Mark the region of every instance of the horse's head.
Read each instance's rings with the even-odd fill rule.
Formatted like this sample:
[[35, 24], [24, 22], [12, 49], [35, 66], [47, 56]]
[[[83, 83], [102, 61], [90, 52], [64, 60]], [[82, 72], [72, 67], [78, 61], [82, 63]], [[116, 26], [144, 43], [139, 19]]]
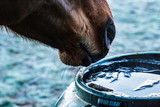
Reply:
[[[115, 36], [115, 27], [112, 19], [108, 18], [104, 24], [103, 26], [98, 27], [95, 25], [85, 24], [77, 31], [79, 32], [74, 32], [64, 35], [68, 35], [60, 40], [65, 44], [63, 46], [58, 48], [59, 50], [59, 56], [62, 62], [69, 65], [76, 66], [80, 65], [87, 66], [101, 59], [106, 56], [109, 50], [111, 44]], [[59, 46], [61, 46], [60, 44]]]
[[115, 28], [110, 10], [105, 0], [94, 0], [96, 1], [90, 0], [86, 0], [86, 1], [74, 3], [70, 5], [71, 7], [66, 8], [70, 10], [71, 8], [68, 22], [67, 22], [69, 26], [64, 28], [64, 29], [68, 28], [68, 31], [63, 35], [64, 39], [62, 37], [61, 42], [65, 43], [64, 44], [63, 46], [58, 48], [59, 50], [59, 54], [61, 61], [65, 63], [65, 64], [74, 65], [76, 66], [79, 65], [87, 66], [105, 57], [109, 50], [111, 44], [115, 36]]
[[109, 50], [111, 44], [115, 36], [115, 26], [113, 20], [113, 18], [108, 5], [105, 0], [94, 0], [96, 1], [90, 0], [74, 3], [70, 5], [72, 7], [63, 6], [66, 7], [68, 8], [66, 9], [70, 9], [70, 17], [67, 23], [68, 23], [69, 26], [64, 28], [64, 29], [69, 28], [69, 29], [66, 34], [63, 35], [64, 39], [63, 38], [61, 39], [64, 44], [65, 45], [61, 47], [63, 48], [59, 48], [59, 54], [61, 61], [67, 64], [76, 66], [79, 65], [87, 66], [105, 57]]
[[[90, 65], [90, 64], [99, 60], [106, 56], [108, 52], [110, 46], [115, 36], [115, 28], [112, 15], [106, 0], [59, 0], [47, 1], [41, 0], [44, 2], [40, 2], [38, 6], [34, 6], [32, 2], [28, 8], [31, 8], [29, 12], [28, 10], [24, 16], [25, 11], [18, 16], [23, 16], [23, 19], [20, 18], [17, 23], [5, 25], [14, 31], [29, 38], [37, 40], [46, 44], [59, 50], [59, 56], [62, 62], [68, 65], [77, 66], [81, 65], [86, 66]], [[31, 9], [32, 5], [37, 8]], [[26, 9], [27, 7], [23, 8]]]

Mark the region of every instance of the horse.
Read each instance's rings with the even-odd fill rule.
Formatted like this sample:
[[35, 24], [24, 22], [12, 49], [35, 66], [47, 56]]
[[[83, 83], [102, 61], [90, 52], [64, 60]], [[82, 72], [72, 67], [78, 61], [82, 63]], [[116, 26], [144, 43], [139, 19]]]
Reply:
[[47, 45], [58, 50], [59, 57], [63, 63], [68, 65], [75, 66], [87, 66], [101, 59], [106, 56], [109, 50], [111, 44], [115, 36], [116, 31], [113, 17], [109, 6], [106, 0], [0, 0], [0, 25], [21, 36], [26, 38], [35, 40]]

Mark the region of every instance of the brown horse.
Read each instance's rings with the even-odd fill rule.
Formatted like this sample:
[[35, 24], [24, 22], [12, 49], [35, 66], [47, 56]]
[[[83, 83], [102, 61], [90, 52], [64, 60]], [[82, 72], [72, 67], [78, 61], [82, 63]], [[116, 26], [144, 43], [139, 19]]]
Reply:
[[0, 25], [3, 25], [13, 31], [22, 36], [39, 41], [50, 46], [59, 50], [59, 56], [62, 62], [68, 65], [76, 66], [80, 65], [87, 66], [94, 62], [99, 60], [104, 57], [108, 53], [109, 47], [115, 36], [115, 28], [112, 15], [109, 7], [106, 0], [0, 0]]

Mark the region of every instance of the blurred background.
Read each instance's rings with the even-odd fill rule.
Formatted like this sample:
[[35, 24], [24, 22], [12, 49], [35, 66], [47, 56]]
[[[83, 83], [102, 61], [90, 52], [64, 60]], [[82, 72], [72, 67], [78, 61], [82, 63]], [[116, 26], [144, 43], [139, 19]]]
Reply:
[[[60, 61], [57, 54], [57, 50], [51, 48], [39, 43], [34, 43], [31, 41], [20, 38], [2, 28], [0, 31], [0, 107], [47, 107], [54, 106], [59, 97], [72, 81], [73, 81], [77, 71], [81, 68], [80, 67], [76, 68], [64, 65]], [[107, 57], [128, 53], [155, 51], [160, 52], [160, 1], [158, 0], [108, 0], [111, 9], [114, 17], [115, 23], [117, 30], [116, 38], [113, 43], [111, 47], [110, 51]]]

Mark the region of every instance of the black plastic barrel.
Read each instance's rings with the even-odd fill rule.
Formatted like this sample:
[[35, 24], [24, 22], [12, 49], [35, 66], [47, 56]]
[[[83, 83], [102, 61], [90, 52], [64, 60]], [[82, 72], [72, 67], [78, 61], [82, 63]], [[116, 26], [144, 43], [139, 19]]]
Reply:
[[[160, 107], [160, 53], [139, 53], [135, 54], [131, 54], [118, 56], [102, 60], [99, 62], [79, 71], [75, 79], [75, 82], [71, 84], [67, 90], [66, 90], [57, 104], [56, 107], [87, 107], [91, 106], [118, 107]], [[116, 74], [116, 77], [113, 76], [113, 74]]]

